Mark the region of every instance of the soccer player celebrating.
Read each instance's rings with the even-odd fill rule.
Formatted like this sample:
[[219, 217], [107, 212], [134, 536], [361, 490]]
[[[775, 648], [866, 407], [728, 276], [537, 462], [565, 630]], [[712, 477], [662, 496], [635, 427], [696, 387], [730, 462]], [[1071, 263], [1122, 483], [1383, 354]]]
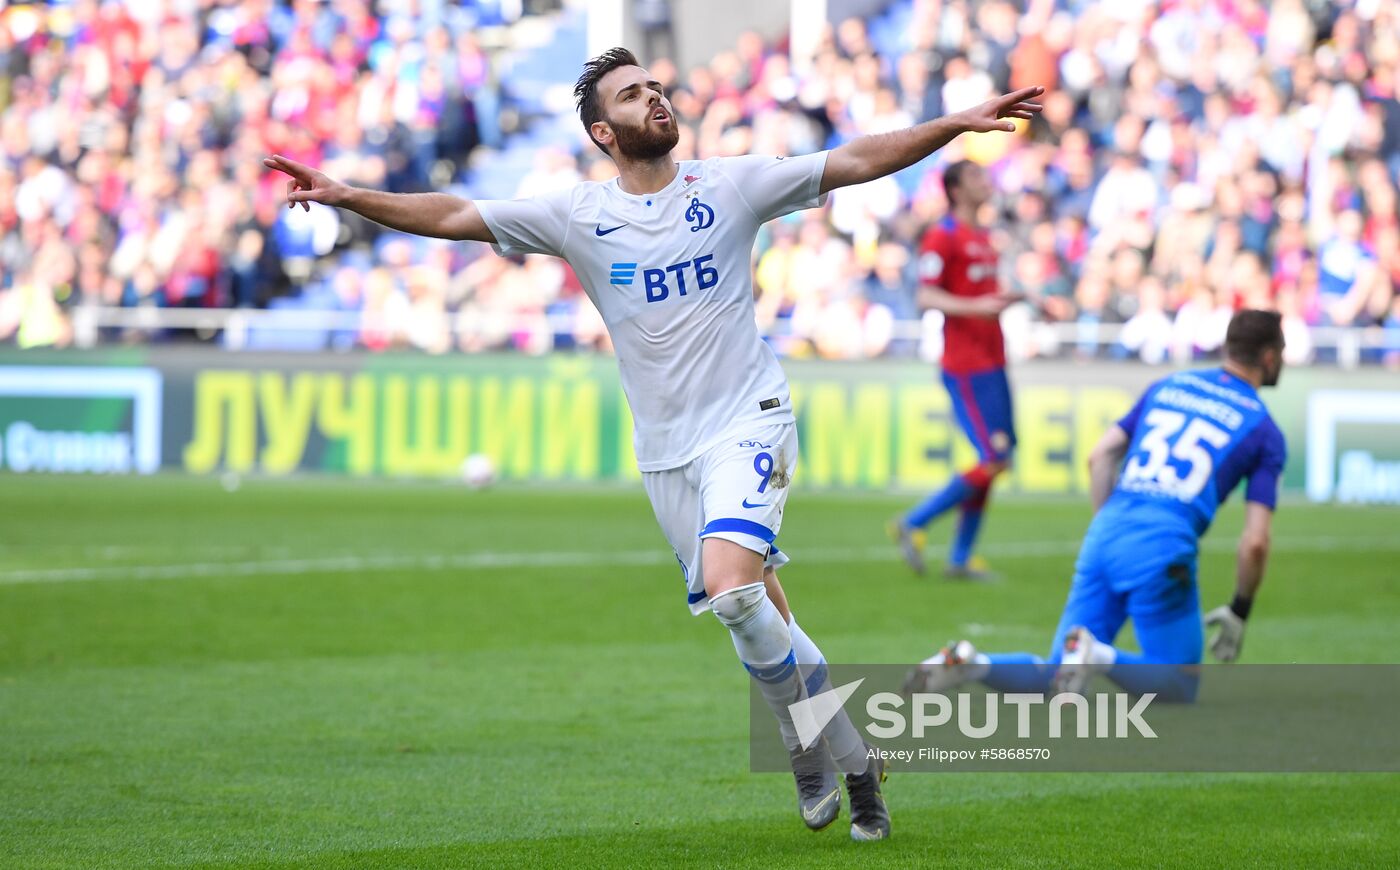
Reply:
[[348, 209], [397, 230], [435, 237], [491, 243], [499, 254], [545, 253], [568, 260], [608, 327], [619, 363], [622, 384], [634, 416], [636, 455], [656, 518], [682, 568], [692, 613], [711, 611], [729, 631], [737, 653], [771, 707], [792, 756], [803, 820], [813, 830], [831, 824], [840, 810], [837, 770], [845, 772], [854, 840], [887, 838], [891, 823], [882, 797], [883, 763], [867, 759], [864, 742], [844, 714], [835, 718], [812, 746], [801, 746], [788, 705], [822, 690], [827, 677], [822, 653], [796, 622], [775, 572], [788, 558], [774, 545], [799, 451], [787, 381], [774, 355], [756, 331], [749, 257], [761, 224], [782, 215], [821, 204], [827, 191], [888, 175], [922, 159], [964, 132], [1012, 131], [1014, 118], [1031, 118], [1041, 88], [1029, 88], [909, 129], [856, 139], [829, 152], [789, 158], [748, 156], [676, 163], [671, 156], [680, 131], [663, 88], [626, 49], [614, 48], [587, 62], [574, 90], [581, 119], [592, 141], [617, 164], [618, 178], [515, 201], [472, 201], [441, 193], [393, 194], [349, 187], [295, 161], [273, 155], [264, 164], [290, 175], [288, 207], [316, 202]]
[[927, 231], [921, 243], [918, 265], [920, 278], [919, 303], [922, 308], [939, 310], [945, 315], [942, 378], [958, 422], [979, 454], [978, 464], [952, 478], [945, 487], [890, 524], [890, 533], [912, 570], [921, 575], [925, 569], [922, 552], [926, 542], [925, 527], [945, 513], [957, 507], [959, 516], [944, 574], [950, 577], [982, 579], [989, 575], [980, 560], [974, 560], [973, 551], [993, 481], [1008, 466], [1016, 439], [1009, 382], [1006, 375], [1004, 340], [998, 319], [1003, 310], [1021, 297], [998, 291], [997, 258], [988, 230], [980, 224], [978, 214], [991, 197], [991, 186], [984, 168], [966, 159], [947, 166], [942, 179], [950, 208], [946, 217]]
[[[1233, 662], [1241, 651], [1245, 623], [1262, 580], [1270, 544], [1270, 526], [1285, 456], [1284, 437], [1258, 396], [1259, 387], [1277, 385], [1283, 363], [1284, 340], [1279, 313], [1245, 309], [1235, 314], [1228, 326], [1224, 367], [1173, 374], [1151, 386], [1128, 413], [1101, 438], [1089, 460], [1095, 516], [1083, 540], [1072, 584], [1048, 661], [1028, 653], [982, 655], [966, 640], [951, 643], [911, 671], [905, 690], [941, 692], [967, 680], [978, 680], [1005, 692], [1043, 692], [1053, 684], [1062, 691], [1081, 692], [1092, 675], [1102, 673], [1133, 694], [1156, 692], [1163, 700], [1190, 701], [1195, 699], [1204, 638], [1196, 578], [1199, 537], [1209, 528], [1217, 510], [1242, 480], [1247, 480], [1245, 524], [1238, 548], [1236, 593], [1231, 603], [1206, 613], [1205, 624], [1219, 627], [1210, 649], [1218, 661]], [[1111, 645], [1126, 620], [1131, 618], [1142, 652], [1130, 652]]]

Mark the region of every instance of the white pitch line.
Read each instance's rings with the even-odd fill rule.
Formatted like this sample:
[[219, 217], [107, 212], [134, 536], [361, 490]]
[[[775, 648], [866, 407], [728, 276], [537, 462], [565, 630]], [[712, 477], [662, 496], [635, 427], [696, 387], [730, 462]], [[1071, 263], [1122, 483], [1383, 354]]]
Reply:
[[[456, 554], [407, 554], [351, 555], [295, 559], [64, 568], [0, 570], [0, 585], [127, 580], [174, 580], [202, 578], [351, 573], [365, 571], [432, 571], [624, 565], [635, 566], [675, 566], [674, 558], [668, 551], [651, 550], [626, 552], [487, 552]], [[1274, 552], [1328, 552], [1361, 548], [1390, 552], [1400, 551], [1400, 537], [1320, 537], [1275, 539]], [[981, 549], [988, 557], [1009, 559], [1075, 555], [1080, 547], [1077, 540], [992, 543]], [[816, 548], [794, 552], [797, 562], [849, 563], [863, 561], [895, 561], [896, 555], [891, 545], [846, 548]], [[1236, 543], [1229, 538], [1205, 540], [1201, 549], [1208, 552], [1233, 552]], [[946, 553], [946, 548], [929, 547], [929, 555], [935, 558]]]

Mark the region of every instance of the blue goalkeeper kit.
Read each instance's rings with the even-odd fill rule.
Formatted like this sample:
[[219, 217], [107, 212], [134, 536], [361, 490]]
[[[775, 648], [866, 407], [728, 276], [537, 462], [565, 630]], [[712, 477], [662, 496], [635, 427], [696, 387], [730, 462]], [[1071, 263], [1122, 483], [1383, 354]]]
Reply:
[[[1117, 425], [1132, 439], [1114, 492], [1094, 518], [1082, 544], [1070, 593], [1051, 649], [1050, 664], [1059, 664], [1066, 634], [1074, 626], [1085, 626], [1097, 639], [1111, 643], [1128, 618], [1132, 618], [1142, 653], [1118, 653], [1117, 664], [1194, 664], [1202, 661], [1203, 635], [1196, 578], [1199, 537], [1209, 528], [1217, 509], [1244, 479], [1246, 500], [1274, 508], [1285, 455], [1284, 437], [1251, 385], [1221, 368], [1174, 374], [1152, 385]], [[1047, 674], [1025, 670], [1025, 665], [1042, 661], [1027, 654], [992, 655], [988, 683], [1039, 683]], [[1129, 668], [1122, 683], [1133, 679]]]
[[1242, 480], [1248, 480], [1244, 498], [1274, 508], [1285, 455], [1284, 437], [1251, 385], [1222, 369], [1175, 374], [1152, 386], [1117, 425], [1132, 438], [1117, 486], [1093, 521], [1083, 543], [1070, 596], [1056, 638], [1055, 655], [1068, 628], [1084, 624], [1097, 638], [1111, 640], [1130, 616], [1147, 660], [1190, 664], [1201, 661], [1202, 636], [1196, 580], [1198, 540], [1208, 529], [1218, 508]]

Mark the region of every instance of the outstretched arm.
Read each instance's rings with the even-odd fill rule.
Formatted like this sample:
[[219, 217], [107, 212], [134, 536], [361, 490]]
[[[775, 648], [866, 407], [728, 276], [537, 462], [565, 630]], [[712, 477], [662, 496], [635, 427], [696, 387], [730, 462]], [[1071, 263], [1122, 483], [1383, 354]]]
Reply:
[[1043, 88], [1038, 86], [1023, 89], [1001, 96], [968, 110], [952, 114], [901, 130], [859, 137], [834, 150], [828, 155], [820, 189], [823, 194], [836, 188], [865, 182], [891, 174], [916, 163], [944, 146], [964, 132], [1014, 131], [1016, 125], [1009, 118], [1030, 119], [1041, 111], [1040, 103], [1028, 102], [1043, 93]]
[[265, 166], [289, 175], [287, 199], [289, 209], [300, 203], [307, 211], [311, 202], [347, 209], [392, 229], [413, 234], [448, 239], [496, 243], [495, 238], [474, 202], [444, 193], [396, 194], [349, 186], [299, 162], [274, 154], [263, 161]]

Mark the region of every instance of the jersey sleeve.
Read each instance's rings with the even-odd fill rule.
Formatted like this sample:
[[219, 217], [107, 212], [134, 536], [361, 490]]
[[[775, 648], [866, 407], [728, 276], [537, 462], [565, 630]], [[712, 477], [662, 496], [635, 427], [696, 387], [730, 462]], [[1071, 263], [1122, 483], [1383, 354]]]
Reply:
[[722, 163], [722, 170], [735, 186], [738, 193], [760, 223], [800, 210], [822, 205], [827, 197], [819, 191], [828, 152], [824, 151], [795, 157], [748, 156], [729, 158]]
[[572, 190], [564, 189], [528, 198], [513, 200], [477, 200], [476, 204], [485, 222], [497, 241], [492, 247], [502, 256], [531, 253], [538, 253], [561, 256], [568, 227]]
[[935, 228], [926, 233], [921, 243], [917, 265], [919, 281], [922, 286], [947, 288], [946, 271], [949, 258], [950, 236], [940, 228]]
[[1286, 460], [1286, 443], [1282, 433], [1271, 419], [1266, 419], [1261, 425], [1265, 428], [1261, 435], [1261, 442], [1255, 465], [1249, 473], [1245, 497], [1246, 501], [1260, 504], [1272, 510], [1276, 507], [1279, 480]]
[[1117, 421], [1117, 426], [1121, 429], [1131, 438], [1135, 433], [1138, 422], [1147, 403], [1160, 382], [1155, 382], [1146, 389], [1129, 411]]

